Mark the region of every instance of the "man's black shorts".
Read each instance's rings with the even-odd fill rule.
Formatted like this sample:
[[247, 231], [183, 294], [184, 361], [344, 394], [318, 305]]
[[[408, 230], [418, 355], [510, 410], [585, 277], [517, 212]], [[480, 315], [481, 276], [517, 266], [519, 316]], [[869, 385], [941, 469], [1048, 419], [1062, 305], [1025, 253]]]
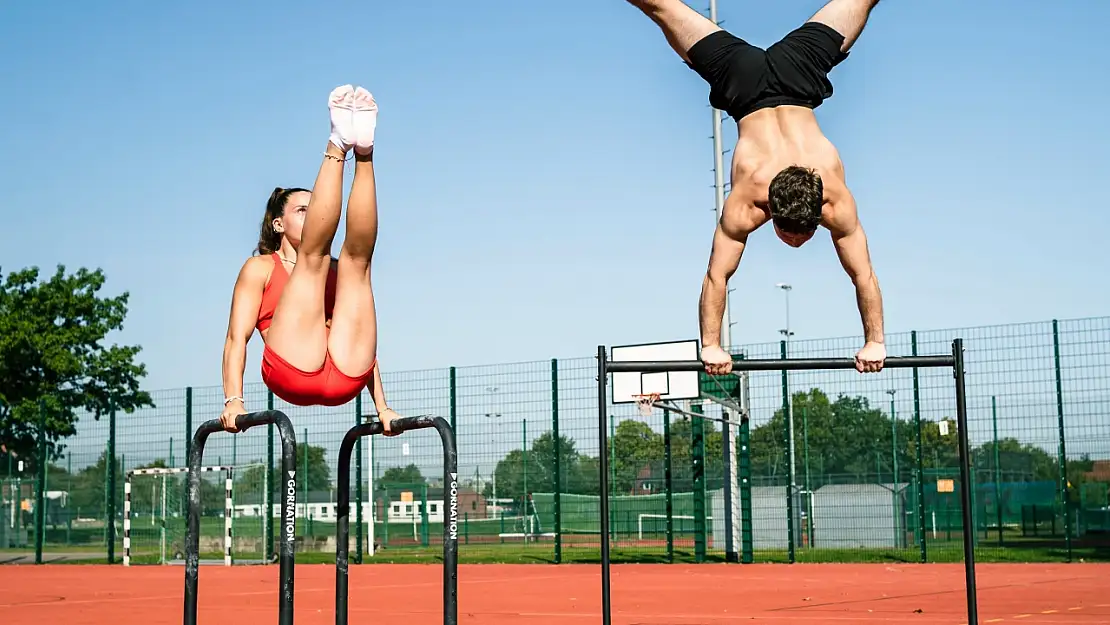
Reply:
[[710, 84], [710, 104], [738, 120], [759, 109], [783, 105], [792, 105], [816, 108], [834, 92], [827, 74], [848, 56], [840, 50], [845, 38], [833, 28], [818, 22], [807, 22], [764, 51], [723, 30], [714, 32], [695, 43], [688, 52], [689, 65]]

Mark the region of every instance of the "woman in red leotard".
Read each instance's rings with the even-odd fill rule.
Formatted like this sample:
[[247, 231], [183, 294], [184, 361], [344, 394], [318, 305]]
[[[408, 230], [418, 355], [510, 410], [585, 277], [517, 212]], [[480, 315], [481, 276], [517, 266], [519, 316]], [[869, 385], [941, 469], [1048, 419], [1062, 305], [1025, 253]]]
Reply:
[[[243, 397], [243, 378], [247, 342], [257, 328], [265, 344], [261, 366], [263, 380], [275, 395], [294, 405], [341, 405], [353, 399], [364, 388], [368, 388], [388, 435], [390, 422], [397, 416], [386, 403], [376, 358], [377, 334], [375, 306], [371, 283], [371, 264], [378, 228], [373, 152], [378, 106], [369, 91], [345, 84], [330, 93], [331, 135], [312, 191], [300, 188], [276, 188], [267, 203], [256, 254], [245, 262], [235, 284], [223, 357], [223, 383], [226, 403], [221, 418], [226, 430], [235, 432], [234, 417], [246, 412]], [[347, 155], [353, 149], [355, 164], [354, 180], [348, 200], [345, 237], [337, 260], [330, 256], [342, 209], [343, 174]]]

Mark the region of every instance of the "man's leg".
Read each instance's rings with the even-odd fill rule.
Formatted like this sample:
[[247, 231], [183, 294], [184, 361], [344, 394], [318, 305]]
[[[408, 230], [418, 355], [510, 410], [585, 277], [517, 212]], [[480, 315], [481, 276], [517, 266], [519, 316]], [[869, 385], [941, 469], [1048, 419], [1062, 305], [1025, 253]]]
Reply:
[[685, 62], [689, 63], [688, 52], [693, 45], [706, 36], [722, 29], [707, 18], [690, 7], [681, 0], [628, 0], [629, 3], [637, 7], [660, 27], [670, 45]]
[[847, 53], [858, 38], [867, 22], [872, 9], [878, 4], [879, 0], [831, 0], [808, 21], [822, 23], [832, 28], [844, 36], [844, 41], [841, 47], [841, 53]]

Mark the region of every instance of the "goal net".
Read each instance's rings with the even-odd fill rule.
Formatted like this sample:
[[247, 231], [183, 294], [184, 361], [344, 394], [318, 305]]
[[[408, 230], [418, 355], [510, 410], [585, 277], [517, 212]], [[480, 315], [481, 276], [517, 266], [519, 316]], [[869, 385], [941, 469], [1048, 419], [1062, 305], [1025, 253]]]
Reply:
[[[186, 493], [189, 468], [141, 468], [129, 471], [125, 478], [123, 521], [124, 565], [141, 564], [184, 564], [184, 551], [186, 528]], [[199, 548], [200, 564], [232, 564], [261, 563], [264, 538], [261, 510], [253, 510], [259, 506], [237, 505], [235, 478], [235, 466], [205, 466], [200, 469], [201, 512], [199, 522]]]

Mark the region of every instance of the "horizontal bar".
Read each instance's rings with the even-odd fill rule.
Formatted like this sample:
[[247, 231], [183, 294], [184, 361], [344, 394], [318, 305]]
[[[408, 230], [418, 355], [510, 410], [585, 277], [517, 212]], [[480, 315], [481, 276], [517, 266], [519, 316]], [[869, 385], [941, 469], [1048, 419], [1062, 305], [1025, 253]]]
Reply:
[[[841, 359], [734, 359], [732, 368], [733, 372], [740, 371], [824, 370], [841, 369], [855, 369], [855, 359], [839, 358]], [[607, 361], [606, 366], [607, 372], [656, 372], [679, 371], [704, 371], [704, 363], [698, 359], [687, 361]], [[885, 359], [884, 368], [945, 367], [953, 367], [956, 363], [953, 355], [939, 355], [935, 356], [890, 357]]]
[[[396, 435], [411, 430], [430, 428], [437, 428], [437, 418], [430, 415], [421, 415], [410, 417], [402, 417], [395, 419], [391, 422], [391, 432]], [[379, 420], [372, 420], [357, 426], [351, 431], [356, 431], [358, 436], [376, 435], [384, 433], [384, 424]], [[372, 416], [377, 415], [363, 415], [363, 419], [368, 419]]]

